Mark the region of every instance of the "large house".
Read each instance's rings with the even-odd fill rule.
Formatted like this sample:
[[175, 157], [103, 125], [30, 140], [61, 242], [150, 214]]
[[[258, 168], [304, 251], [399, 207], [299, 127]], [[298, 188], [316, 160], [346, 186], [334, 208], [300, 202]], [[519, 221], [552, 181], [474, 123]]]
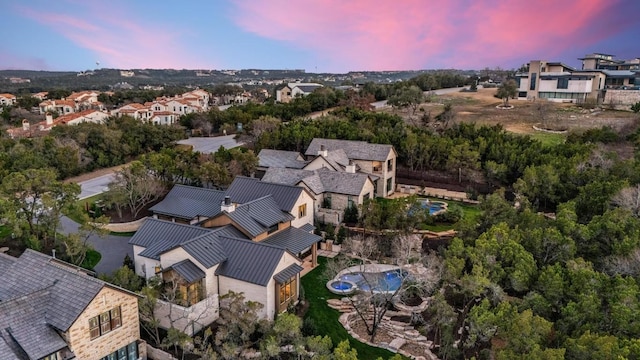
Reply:
[[[317, 163], [318, 168], [314, 168], [314, 160], [319, 157], [331, 160], [330, 152], [336, 154], [335, 158], [349, 159], [349, 163], [335, 161], [336, 165], [344, 168], [346, 172], [354, 172], [358, 171], [370, 175], [374, 183], [375, 192], [375, 196], [382, 197], [387, 197], [394, 193], [396, 181], [396, 162], [397, 154], [392, 145], [382, 144], [373, 144], [362, 141], [343, 140], [314, 138], [308, 147], [305, 153], [307, 160], [313, 160], [310, 164], [305, 167], [306, 170], [312, 170], [323, 167], [321, 162]], [[345, 157], [340, 156], [340, 152], [344, 152]], [[355, 165], [355, 169], [351, 168]]]
[[518, 84], [518, 99], [526, 99], [530, 100], [543, 99], [558, 102], [569, 102], [580, 103], [588, 101], [627, 105], [640, 101], [640, 58], [629, 60], [615, 60], [612, 55], [595, 53], [581, 58], [582, 68], [578, 69], [559, 62], [551, 62], [538, 60], [530, 61], [525, 72], [516, 74], [516, 80]]
[[32, 125], [25, 118], [22, 122], [22, 127], [8, 129], [7, 132], [11, 138], [25, 138], [43, 135], [49, 132], [53, 127], [61, 125], [76, 125], [85, 122], [101, 123], [105, 122], [109, 115], [103, 111], [95, 110], [86, 110], [78, 112], [70, 113], [66, 115], [60, 116], [54, 119], [52, 115], [48, 112], [45, 116], [45, 120]]
[[[321, 238], [311, 233], [313, 227], [308, 225], [298, 228], [291, 226], [294, 216], [282, 210], [271, 194], [239, 205], [232, 202], [227, 195], [219, 205], [221, 211], [195, 226], [159, 219], [147, 219], [130, 241], [133, 246], [135, 269], [137, 274], [148, 279], [158, 276], [179, 290], [180, 297], [172, 304], [161, 303], [157, 310], [162, 326], [169, 327], [172, 314], [189, 314], [177, 320], [186, 333], [191, 334], [218, 319], [219, 297], [231, 291], [242, 292], [247, 300], [259, 302], [264, 306], [259, 313], [261, 317], [270, 319], [298, 301], [300, 273], [303, 269], [303, 258], [310, 253], [311, 267], [316, 265], [316, 247]], [[204, 202], [194, 201], [194, 207], [202, 206]], [[184, 206], [191, 200], [185, 199]], [[175, 198], [169, 201], [176, 202]]]
[[297, 97], [307, 96], [317, 89], [323, 87], [323, 85], [315, 83], [303, 83], [297, 82], [295, 83], [289, 83], [284, 87], [276, 91], [276, 99], [278, 102], [287, 103], [296, 98]]
[[0, 106], [5, 106], [14, 105], [16, 102], [16, 96], [12, 94], [7, 93], [3, 93], [1, 94], [0, 95]]
[[97, 279], [82, 269], [43, 254], [28, 249], [18, 259], [0, 252], [0, 359], [5, 360], [25, 359], [42, 360], [83, 359], [89, 360], [110, 359], [146, 359], [146, 344], [139, 338], [138, 295]]

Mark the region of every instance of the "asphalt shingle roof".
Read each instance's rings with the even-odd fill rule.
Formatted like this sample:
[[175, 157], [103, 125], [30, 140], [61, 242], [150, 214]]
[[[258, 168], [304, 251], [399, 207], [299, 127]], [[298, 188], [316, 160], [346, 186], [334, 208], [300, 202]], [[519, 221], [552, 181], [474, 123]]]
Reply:
[[287, 250], [281, 248], [259, 242], [254, 242], [250, 240], [244, 240], [232, 238], [225, 238], [221, 237], [224, 243], [225, 252], [227, 253], [227, 260], [217, 269], [216, 274], [227, 277], [259, 285], [266, 286], [273, 277], [276, 267]]
[[340, 149], [344, 150], [349, 159], [385, 161], [389, 155], [389, 152], [393, 150], [393, 146], [385, 144], [373, 144], [362, 141], [342, 140], [332, 139], [314, 138], [307, 149], [304, 155], [311, 156], [317, 156], [322, 144], [328, 152]]
[[192, 219], [198, 216], [202, 216], [211, 217], [217, 215], [221, 209], [221, 204], [224, 198], [224, 193], [223, 191], [183, 185], [175, 185], [162, 201], [150, 208], [151, 212], [186, 219]]
[[351, 195], [357, 196], [361, 193], [364, 186], [370, 176], [362, 173], [352, 173], [333, 171], [326, 168], [322, 168], [314, 171], [277, 168], [268, 168], [263, 177], [263, 181], [267, 181], [275, 183], [294, 184], [304, 183], [314, 194], [331, 193]]
[[309, 162], [304, 160], [300, 152], [268, 149], [263, 149], [258, 153], [259, 162], [258, 167], [275, 167], [294, 168], [301, 169]]
[[181, 261], [170, 266], [169, 268], [174, 270], [185, 280], [189, 283], [192, 283], [198, 280], [202, 279], [207, 275], [201, 269], [197, 267], [194, 263], [187, 259]]
[[244, 204], [256, 199], [271, 195], [279, 206], [280, 210], [290, 212], [299, 198], [301, 194], [305, 190], [300, 187], [278, 183], [273, 183], [262, 181], [256, 178], [241, 177], [237, 176], [226, 191], [225, 194], [230, 197], [232, 202], [240, 204]]
[[314, 175], [314, 171], [308, 170], [303, 170], [283, 168], [268, 168], [263, 176], [262, 181], [274, 183], [278, 183], [288, 185], [295, 185], [305, 178]]
[[285, 248], [294, 254], [298, 254], [322, 240], [322, 237], [294, 227], [289, 227], [270, 236], [262, 241], [262, 243], [268, 244], [282, 248]]
[[13, 261], [2, 256], [3, 269], [0, 284], [0, 359], [41, 358], [67, 346], [56, 330], [66, 332], [90, 303], [105, 286], [114, 287], [90, 275], [84, 270], [32, 250], [27, 249], [21, 256]]
[[237, 206], [235, 210], [231, 212], [225, 212], [229, 218], [254, 237], [267, 231], [270, 227], [282, 222], [286, 222], [295, 219], [292, 215], [282, 211], [274, 199], [270, 194], [266, 196]]

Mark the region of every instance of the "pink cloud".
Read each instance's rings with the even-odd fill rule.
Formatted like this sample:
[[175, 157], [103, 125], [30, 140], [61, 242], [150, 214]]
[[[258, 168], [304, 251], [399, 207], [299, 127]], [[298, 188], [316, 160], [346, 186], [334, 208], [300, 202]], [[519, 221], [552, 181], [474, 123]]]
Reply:
[[355, 0], [309, 0], [305, 1], [273, 0], [262, 2], [247, 0], [234, 0], [237, 10], [232, 19], [245, 30], [266, 38], [282, 41], [309, 50], [333, 68], [356, 70], [363, 69], [382, 70], [454, 67], [478, 68], [525, 56], [540, 57], [557, 55], [569, 46], [586, 46], [596, 43], [620, 30], [620, 26], [605, 27], [599, 19], [616, 5], [619, 0], [539, 0], [535, 1], [457, 0], [439, 1], [417, 0], [387, 1]]
[[211, 64], [206, 65], [196, 60], [196, 57], [189, 56], [187, 50], [181, 44], [180, 32], [168, 28], [165, 24], [159, 25], [154, 24], [137, 17], [135, 13], [122, 10], [111, 4], [90, 1], [74, 4], [74, 15], [45, 11], [35, 10], [20, 6], [19, 10], [23, 15], [51, 28], [77, 45], [92, 52], [103, 67], [128, 68], [208, 68]]

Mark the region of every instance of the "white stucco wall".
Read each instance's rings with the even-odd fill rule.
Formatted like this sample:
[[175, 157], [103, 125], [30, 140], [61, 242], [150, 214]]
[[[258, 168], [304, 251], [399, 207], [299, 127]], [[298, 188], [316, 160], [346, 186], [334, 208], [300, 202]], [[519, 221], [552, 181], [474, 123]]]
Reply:
[[[291, 210], [291, 214], [297, 218], [291, 222], [291, 226], [298, 228], [307, 223], [313, 225], [314, 221], [314, 200], [308, 192], [303, 191]], [[306, 204], [306, 216], [302, 217], [298, 217], [299, 213], [298, 209], [302, 204]]]

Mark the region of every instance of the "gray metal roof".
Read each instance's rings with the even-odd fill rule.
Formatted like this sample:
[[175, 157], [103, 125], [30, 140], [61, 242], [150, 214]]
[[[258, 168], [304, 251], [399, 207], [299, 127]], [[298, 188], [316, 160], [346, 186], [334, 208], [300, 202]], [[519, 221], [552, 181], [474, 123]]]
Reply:
[[303, 251], [314, 245], [322, 240], [322, 237], [294, 227], [289, 227], [270, 236], [261, 242], [286, 249], [295, 254], [299, 254]]
[[205, 278], [206, 274], [192, 262], [187, 259], [181, 261], [170, 266], [168, 269], [172, 269], [185, 280], [189, 283], [192, 283], [199, 280]]
[[294, 87], [301, 89], [304, 93], [311, 93], [317, 89], [322, 87], [322, 85], [299, 85], [297, 86]]
[[315, 230], [317, 228], [311, 224], [307, 223], [306, 223], [299, 227], [299, 229], [307, 232], [311, 232]]
[[224, 195], [223, 191], [183, 185], [175, 185], [162, 201], [150, 208], [151, 211], [155, 213], [185, 219], [192, 219], [198, 216], [212, 217], [218, 214], [221, 209], [221, 205]]
[[259, 162], [258, 167], [274, 167], [295, 168], [300, 169], [304, 167], [307, 163], [299, 152], [294, 151], [290, 151], [267, 149], [263, 149], [258, 153]]
[[136, 245], [148, 248], [155, 244], [161, 244], [155, 246], [159, 252], [158, 255], [167, 249], [173, 248], [185, 241], [207, 233], [212, 230], [195, 226], [176, 223], [169, 221], [148, 218], [129, 241], [129, 244]]
[[634, 78], [636, 75], [636, 73], [632, 71], [628, 70], [605, 70], [601, 71], [606, 74], [608, 76], [606, 77], [617, 78]]
[[190, 255], [202, 265], [208, 268], [210, 268], [226, 260], [227, 256], [220, 238], [221, 236], [234, 238], [245, 239], [246, 237], [244, 234], [231, 225], [227, 225], [213, 230], [206, 234], [197, 237], [181, 244], [181, 247]]
[[274, 275], [274, 279], [280, 284], [283, 284], [300, 272], [303, 270], [303, 267], [297, 264], [292, 264], [283, 270]]
[[283, 168], [268, 168], [263, 176], [261, 181], [267, 182], [283, 184], [288, 185], [293, 185], [297, 184], [301, 180], [307, 177], [314, 175], [314, 172], [310, 170], [302, 170]]
[[242, 204], [249, 202], [256, 199], [271, 195], [279, 206], [280, 210], [284, 211], [291, 212], [295, 204], [305, 189], [295, 186], [278, 183], [274, 183], [262, 181], [256, 178], [252, 178], [237, 176], [226, 191], [225, 194], [230, 197], [231, 201], [235, 203]]
[[274, 199], [271, 195], [263, 197], [237, 206], [235, 210], [231, 212], [224, 212], [232, 220], [253, 237], [261, 234], [265, 232], [272, 226], [295, 219], [292, 215], [282, 211]]
[[362, 141], [342, 140], [332, 139], [314, 138], [311, 142], [305, 153], [308, 156], [317, 156], [322, 144], [328, 152], [340, 149], [343, 149], [349, 159], [385, 161], [391, 151], [394, 151], [392, 145], [384, 144], [373, 144]]
[[228, 257], [217, 270], [215, 274], [227, 277], [259, 285], [266, 286], [272, 278], [276, 267], [287, 250], [259, 242], [254, 242], [250, 240], [242, 240], [238, 239], [221, 237]]

